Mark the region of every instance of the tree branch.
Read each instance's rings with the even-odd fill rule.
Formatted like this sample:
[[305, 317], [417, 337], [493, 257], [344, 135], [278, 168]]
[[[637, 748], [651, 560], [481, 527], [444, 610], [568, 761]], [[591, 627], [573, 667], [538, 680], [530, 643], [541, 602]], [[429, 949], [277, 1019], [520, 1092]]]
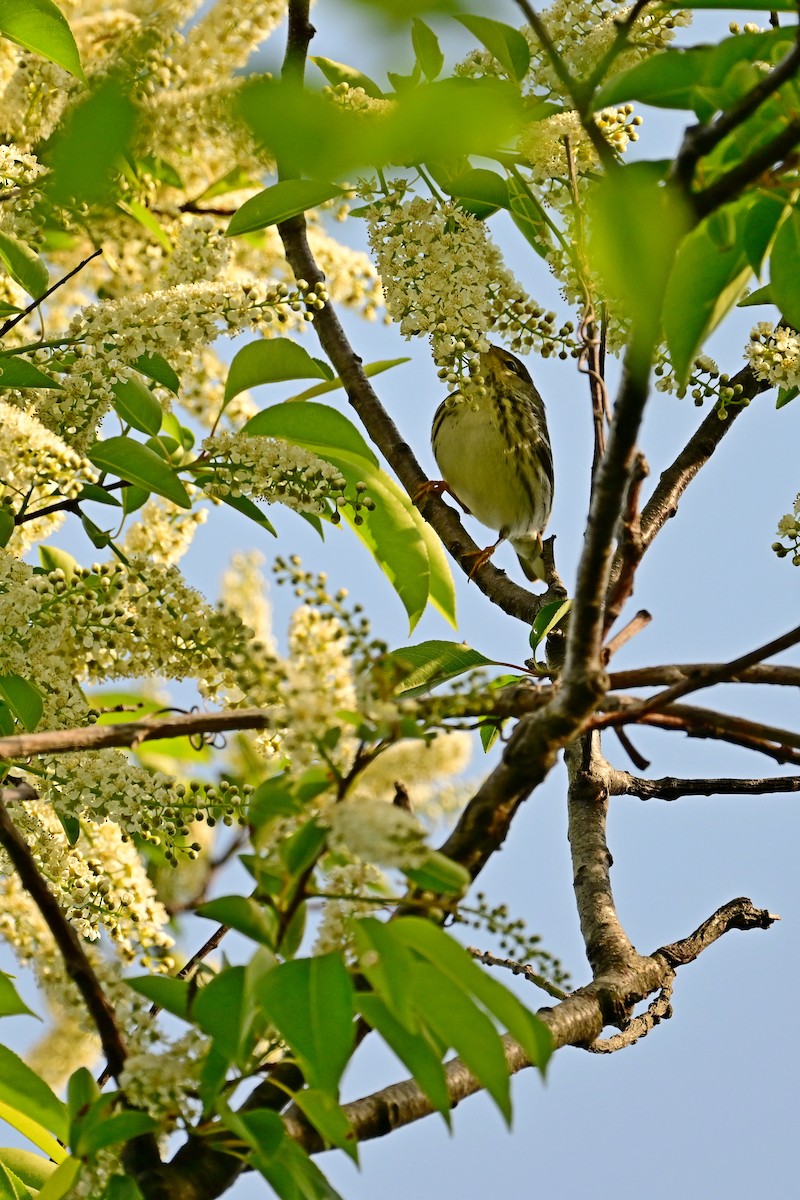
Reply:
[[781, 160], [800, 143], [800, 119], [796, 118], [788, 123], [772, 140], [756, 150], [706, 188], [694, 194], [693, 201], [695, 210], [700, 217], [706, 216], [739, 195], [744, 188]]
[[[648, 957], [639, 959], [639, 967], [622, 972], [613, 981], [607, 977], [601, 987], [591, 984], [570, 995], [557, 1006], [539, 1011], [538, 1016], [550, 1028], [554, 1049], [569, 1045], [588, 1046], [595, 1042], [604, 1025], [614, 1021], [607, 1008], [628, 1009], [671, 981], [675, 968], [689, 962], [730, 929], [766, 929], [778, 918], [764, 910], [756, 909], [750, 900], [742, 898], [723, 906], [686, 939], [661, 948]], [[430, 1114], [435, 1110], [417, 1084], [408, 1079], [342, 1107], [358, 1142], [380, 1137]], [[458, 1057], [445, 1064], [447, 1084], [453, 1106], [481, 1089], [481, 1085]], [[319, 1134], [303, 1121], [295, 1117], [283, 1117], [287, 1133], [310, 1154], [321, 1152], [326, 1146]], [[508, 1034], [503, 1039], [508, 1070], [513, 1074], [531, 1065], [521, 1048]]]
[[706, 796], [719, 795], [759, 795], [800, 792], [800, 776], [752, 778], [690, 778], [664, 777], [652, 780], [634, 776], [625, 771], [615, 770], [609, 784], [611, 795], [633, 795], [643, 800], [660, 799], [671, 802], [683, 796], [694, 795]]
[[11, 818], [6, 805], [7, 789], [0, 789], [0, 841], [18, 875], [23, 887], [28, 893], [41, 914], [61, 954], [66, 972], [79, 991], [98, 1033], [112, 1075], [118, 1080], [128, 1054], [122, 1036], [117, 1026], [114, 1011], [106, 996], [77, 934], [63, 913], [55, 897], [39, 872], [36, 862], [27, 844]]

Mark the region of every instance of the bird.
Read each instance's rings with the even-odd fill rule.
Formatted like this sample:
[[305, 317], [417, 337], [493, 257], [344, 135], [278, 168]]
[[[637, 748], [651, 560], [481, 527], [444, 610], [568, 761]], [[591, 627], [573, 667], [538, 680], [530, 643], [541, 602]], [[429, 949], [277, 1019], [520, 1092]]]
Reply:
[[432, 421], [432, 450], [443, 479], [431, 482], [429, 490], [448, 491], [467, 513], [500, 535], [495, 543], [474, 554], [476, 561], [469, 574], [470, 578], [488, 560], [500, 544], [507, 539], [516, 552], [523, 571], [529, 580], [544, 579], [541, 536], [551, 514], [554, 488], [554, 468], [544, 403], [526, 367], [517, 357], [500, 346], [492, 345], [479, 356], [479, 368], [466, 395], [455, 391], [440, 404]]

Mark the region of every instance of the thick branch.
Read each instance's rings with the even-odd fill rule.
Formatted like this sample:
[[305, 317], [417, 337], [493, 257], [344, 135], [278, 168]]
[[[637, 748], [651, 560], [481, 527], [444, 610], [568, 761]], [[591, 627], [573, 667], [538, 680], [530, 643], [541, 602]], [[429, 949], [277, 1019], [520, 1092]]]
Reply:
[[750, 184], [756, 180], [770, 168], [783, 159], [800, 144], [800, 119], [793, 119], [771, 141], [760, 147], [713, 183], [695, 195], [693, 199], [695, 210], [701, 217], [708, 215], [727, 202], [736, 198]]
[[683, 796], [694, 795], [706, 796], [721, 795], [761, 795], [800, 792], [800, 776], [782, 777], [747, 778], [724, 777], [716, 778], [692, 778], [664, 777], [652, 780], [634, 776], [625, 771], [615, 770], [609, 784], [611, 795], [633, 795], [643, 800], [658, 799], [673, 801]]

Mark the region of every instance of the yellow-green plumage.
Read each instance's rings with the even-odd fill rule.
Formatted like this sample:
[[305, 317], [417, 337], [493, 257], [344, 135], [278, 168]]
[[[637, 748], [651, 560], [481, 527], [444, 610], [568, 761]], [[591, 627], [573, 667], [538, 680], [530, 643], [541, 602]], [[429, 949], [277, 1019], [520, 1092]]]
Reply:
[[465, 397], [458, 392], [443, 402], [435, 414], [432, 431], [433, 452], [447, 487], [473, 516], [511, 543], [528, 578], [541, 578], [541, 536], [551, 513], [553, 494], [553, 463], [543, 401], [524, 366], [513, 354], [493, 345], [480, 358], [480, 373], [483, 377], [485, 394]]

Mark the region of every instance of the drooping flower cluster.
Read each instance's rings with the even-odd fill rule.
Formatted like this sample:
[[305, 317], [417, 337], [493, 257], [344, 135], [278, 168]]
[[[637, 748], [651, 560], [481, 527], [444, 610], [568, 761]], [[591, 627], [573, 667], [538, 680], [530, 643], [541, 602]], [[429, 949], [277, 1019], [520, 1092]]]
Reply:
[[248, 496], [272, 502], [278, 501], [298, 511], [319, 514], [328, 513], [330, 500], [345, 496], [346, 480], [335, 468], [311, 452], [282, 440], [236, 433], [221, 433], [205, 440], [203, 450], [213, 471], [213, 481], [208, 484], [206, 490], [212, 496]]

